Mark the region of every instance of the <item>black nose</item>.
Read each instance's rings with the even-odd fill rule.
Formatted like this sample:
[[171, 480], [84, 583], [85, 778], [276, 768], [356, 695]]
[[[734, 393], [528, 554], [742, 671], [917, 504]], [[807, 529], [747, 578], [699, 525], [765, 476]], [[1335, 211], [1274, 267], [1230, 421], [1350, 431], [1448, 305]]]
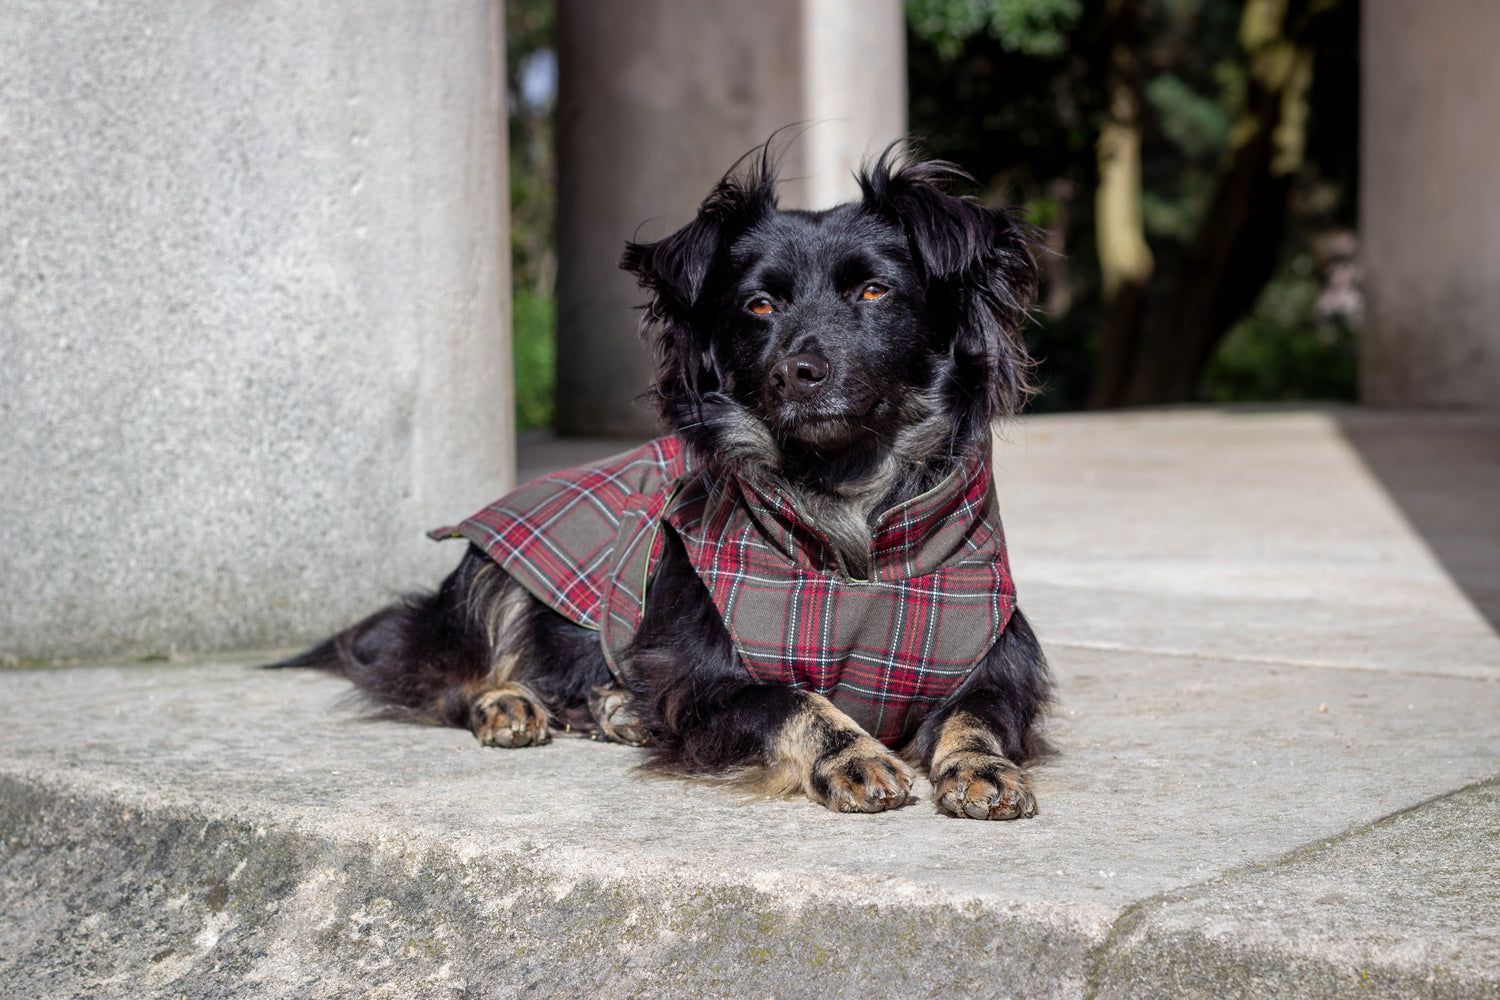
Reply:
[[786, 357], [773, 367], [770, 380], [773, 392], [784, 399], [791, 400], [805, 399], [815, 393], [826, 380], [829, 370], [829, 364], [826, 358], [816, 353], [806, 352]]

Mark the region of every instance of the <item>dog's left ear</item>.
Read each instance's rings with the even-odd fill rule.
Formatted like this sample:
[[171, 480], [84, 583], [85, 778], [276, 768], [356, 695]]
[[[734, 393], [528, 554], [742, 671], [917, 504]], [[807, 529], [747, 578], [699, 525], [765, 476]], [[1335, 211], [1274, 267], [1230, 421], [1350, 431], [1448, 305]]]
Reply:
[[1033, 239], [1030, 229], [1005, 210], [987, 207], [973, 200], [947, 193], [949, 183], [974, 181], [953, 163], [909, 160], [905, 142], [889, 145], [873, 166], [860, 173], [864, 209], [905, 230], [913, 257], [927, 284], [929, 297], [948, 298], [956, 314], [952, 354], [966, 392], [979, 392], [990, 412], [978, 416], [985, 421], [1015, 411], [1031, 390], [1028, 379], [1030, 364], [1020, 330], [1038, 291], [1039, 273], [1032, 251]]

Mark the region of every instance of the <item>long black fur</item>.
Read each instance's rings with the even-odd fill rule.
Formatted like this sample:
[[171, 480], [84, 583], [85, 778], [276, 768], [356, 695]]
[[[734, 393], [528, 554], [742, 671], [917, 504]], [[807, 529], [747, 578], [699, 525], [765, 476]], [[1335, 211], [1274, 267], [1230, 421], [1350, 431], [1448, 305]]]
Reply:
[[[948, 185], [969, 180], [955, 165], [913, 159], [902, 144], [892, 145], [860, 177], [861, 199], [820, 213], [778, 209], [771, 144], [720, 180], [691, 223], [660, 241], [629, 243], [620, 262], [650, 295], [640, 326], [657, 364], [651, 395], [665, 431], [679, 433], [699, 464], [713, 472], [754, 471], [791, 493], [815, 515], [854, 572], [866, 566], [871, 526], [882, 512], [929, 489], [988, 447], [993, 422], [1017, 409], [1029, 392], [1029, 361], [1018, 332], [1038, 285], [1029, 230], [1006, 212], [948, 193]], [[613, 684], [595, 633], [575, 625], [529, 596], [478, 549], [472, 548], [435, 593], [410, 597], [279, 666], [321, 667], [349, 677], [373, 702], [410, 718], [477, 729], [470, 705], [497, 680], [519, 683], [541, 703], [557, 727], [587, 731], [597, 727], [587, 705], [591, 690]], [[665, 553], [648, 591], [644, 619], [629, 654], [632, 708], [653, 738], [650, 765], [676, 775], [732, 774], [766, 761], [779, 730], [807, 701], [789, 689], [757, 683], [741, 664], [710, 597], [669, 530]], [[1050, 681], [1041, 648], [1020, 611], [962, 688], [926, 718], [905, 755], [921, 767], [931, 766], [944, 721], [958, 712], [980, 722], [1018, 765], [1047, 752], [1034, 726], [1049, 699]], [[786, 391], [776, 365], [802, 355], [826, 360], [828, 375], [804, 395]]]

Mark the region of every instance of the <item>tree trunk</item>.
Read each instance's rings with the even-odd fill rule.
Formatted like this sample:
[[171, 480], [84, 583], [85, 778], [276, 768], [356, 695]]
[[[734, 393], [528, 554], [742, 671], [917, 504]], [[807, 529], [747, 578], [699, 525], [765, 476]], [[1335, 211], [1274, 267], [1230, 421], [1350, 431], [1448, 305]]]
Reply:
[[1141, 87], [1134, 53], [1137, 0], [1108, 0], [1107, 9], [1110, 50], [1105, 82], [1108, 106], [1097, 144], [1099, 183], [1096, 195], [1096, 238], [1102, 282], [1103, 313], [1091, 400], [1096, 407], [1116, 405], [1128, 382], [1154, 261], [1144, 234], [1141, 205], [1142, 191], [1141, 148]]
[[1190, 399], [1213, 352], [1228, 329], [1251, 308], [1273, 272], [1285, 228], [1291, 179], [1302, 164], [1314, 55], [1309, 29], [1315, 19], [1338, 4], [1336, 0], [1248, 0], [1241, 22], [1241, 40], [1248, 68], [1246, 94], [1236, 120], [1215, 195], [1160, 307], [1150, 321], [1120, 402], [1132, 405], [1160, 404]]

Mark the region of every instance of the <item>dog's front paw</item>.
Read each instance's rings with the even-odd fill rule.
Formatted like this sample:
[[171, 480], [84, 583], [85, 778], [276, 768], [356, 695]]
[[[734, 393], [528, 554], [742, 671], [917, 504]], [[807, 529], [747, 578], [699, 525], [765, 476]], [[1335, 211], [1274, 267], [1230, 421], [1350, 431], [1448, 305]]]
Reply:
[[1003, 820], [1032, 817], [1037, 809], [1029, 775], [1005, 757], [981, 751], [952, 754], [934, 767], [931, 777], [936, 801], [942, 811], [961, 818]]
[[519, 747], [545, 744], [550, 741], [546, 712], [535, 699], [515, 686], [508, 686], [483, 692], [470, 706], [470, 727], [482, 745], [488, 746]]
[[873, 738], [861, 733], [850, 745], [840, 750], [823, 754], [815, 760], [808, 781], [810, 796], [833, 811], [871, 813], [899, 807], [907, 801], [912, 783], [912, 770], [893, 753]]

